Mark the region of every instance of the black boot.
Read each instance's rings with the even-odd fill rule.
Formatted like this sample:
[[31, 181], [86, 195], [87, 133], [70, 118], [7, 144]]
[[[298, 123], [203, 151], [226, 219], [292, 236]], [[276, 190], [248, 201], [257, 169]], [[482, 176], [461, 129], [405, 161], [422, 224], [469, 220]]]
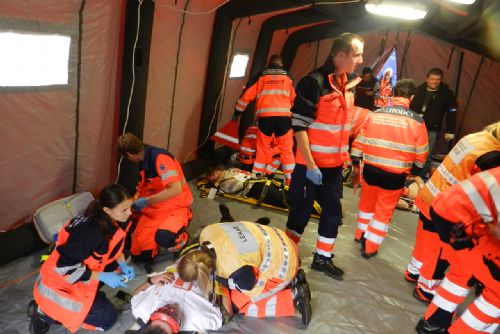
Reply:
[[421, 319], [418, 323], [416, 327], [416, 330], [418, 334], [448, 334], [448, 330], [447, 329], [435, 326], [429, 323], [427, 320]]
[[295, 296], [293, 301], [295, 309], [300, 313], [303, 324], [308, 325], [311, 319], [312, 313], [312, 308], [310, 302], [310, 298], [308, 294], [309, 288], [307, 283], [301, 283], [296, 285], [294, 289], [295, 291]]
[[290, 288], [294, 288], [301, 284], [304, 284], [305, 289], [306, 287], [306, 292], [308, 296], [308, 297], [310, 300], [312, 296], [310, 290], [306, 277], [306, 275], [303, 269], [299, 269], [296, 274], [296, 275], [290, 284]]
[[337, 280], [343, 280], [344, 271], [340, 268], [334, 265], [332, 260], [333, 256], [329, 257], [323, 256], [317, 253], [314, 253], [314, 258], [310, 268], [320, 271], [333, 278]]
[[43, 334], [48, 332], [50, 328], [51, 323], [47, 320], [43, 314], [39, 312], [37, 303], [32, 299], [28, 305], [27, 314], [30, 319], [30, 324], [29, 329], [31, 334]]
[[219, 203], [219, 209], [221, 216], [220, 222], [222, 223], [225, 222], [233, 222], [235, 221], [233, 217], [232, 217], [229, 209], [225, 204], [221, 203], [220, 205]]

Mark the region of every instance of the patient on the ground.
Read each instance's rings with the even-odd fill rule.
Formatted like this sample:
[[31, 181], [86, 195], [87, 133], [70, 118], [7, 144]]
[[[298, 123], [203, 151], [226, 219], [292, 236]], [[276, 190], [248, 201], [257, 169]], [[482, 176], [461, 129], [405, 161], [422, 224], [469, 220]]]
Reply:
[[179, 331], [185, 331], [204, 332], [208, 330], [215, 330], [222, 326], [223, 322], [223, 318], [219, 307], [211, 303], [208, 299], [208, 292], [210, 285], [209, 276], [202, 282], [188, 283], [181, 280], [177, 272], [178, 266], [174, 265], [168, 268], [168, 272], [150, 277], [147, 282], [142, 285], [135, 291], [131, 301], [133, 315], [137, 319], [139, 324], [143, 326], [142, 332], [146, 332], [153, 328], [158, 328], [162, 329], [164, 333], [176, 333]]

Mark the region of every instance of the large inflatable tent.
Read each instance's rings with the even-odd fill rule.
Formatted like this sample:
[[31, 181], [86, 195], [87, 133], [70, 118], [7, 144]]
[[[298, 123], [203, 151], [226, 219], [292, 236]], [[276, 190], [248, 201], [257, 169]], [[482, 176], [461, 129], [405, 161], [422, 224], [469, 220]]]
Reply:
[[[207, 139], [231, 118], [236, 101], [247, 81], [264, 67], [270, 54], [282, 54], [286, 66], [297, 80], [324, 63], [335, 37], [345, 31], [356, 32], [365, 39], [364, 65], [379, 69], [392, 51], [396, 54], [398, 78], [412, 78], [418, 83], [423, 82], [428, 69], [436, 66], [444, 70], [446, 83], [456, 92], [459, 103], [456, 128], [458, 139], [500, 119], [500, 2], [495, 0], [477, 0], [471, 5], [460, 5], [447, 0], [424, 0], [428, 12], [424, 20], [412, 21], [376, 17], [365, 10], [366, 1], [210, 0], [28, 0], [22, 1], [0, 0], [0, 100], [1, 120], [0, 201], [0, 264], [5, 264], [44, 247], [32, 225], [32, 214], [38, 208], [51, 201], [85, 190], [95, 193], [106, 184], [117, 181], [133, 191], [137, 180], [137, 167], [119, 159], [115, 147], [116, 140], [122, 132], [133, 132], [148, 143], [168, 149], [182, 162], [187, 176], [193, 178], [204, 172], [209, 165], [224, 160], [228, 151]], [[245, 113], [240, 125], [240, 136], [253, 120], [251, 106]], [[231, 76], [231, 69], [238, 59], [240, 55], [247, 63], [239, 75]], [[440, 153], [447, 153], [448, 146], [441, 142]], [[328, 332], [325, 327], [317, 327], [315, 332]], [[1, 279], [21, 276], [10, 273]], [[31, 293], [26, 284], [26, 296]]]

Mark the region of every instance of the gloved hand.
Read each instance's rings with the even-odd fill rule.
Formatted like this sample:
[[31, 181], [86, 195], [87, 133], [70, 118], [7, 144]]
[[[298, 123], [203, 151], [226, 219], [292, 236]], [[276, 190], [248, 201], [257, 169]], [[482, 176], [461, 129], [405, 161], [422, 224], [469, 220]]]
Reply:
[[315, 167], [317, 168], [312, 169], [308, 169], [306, 173], [306, 177], [312, 182], [316, 185], [322, 185], [322, 174], [319, 168]]
[[100, 272], [98, 277], [100, 281], [109, 286], [112, 288], [122, 287], [127, 288], [127, 284], [124, 281], [122, 275], [119, 274], [115, 272]]
[[240, 117], [242, 113], [240, 111], [236, 110], [235, 110], [232, 116], [232, 121], [238, 122], [239, 118]]
[[456, 136], [452, 133], [445, 133], [444, 137], [445, 141], [450, 141], [454, 139], [455, 137]]
[[148, 202], [147, 198], [143, 197], [139, 197], [132, 205], [132, 209], [137, 212], [141, 212], [148, 204]]
[[118, 263], [121, 270], [123, 274], [127, 276], [128, 280], [131, 280], [135, 278], [135, 271], [133, 267], [128, 265], [127, 264], [125, 261], [122, 261]]
[[361, 179], [360, 166], [358, 165], [353, 165], [352, 170], [352, 174], [353, 190], [354, 194], [356, 194], [359, 188]]

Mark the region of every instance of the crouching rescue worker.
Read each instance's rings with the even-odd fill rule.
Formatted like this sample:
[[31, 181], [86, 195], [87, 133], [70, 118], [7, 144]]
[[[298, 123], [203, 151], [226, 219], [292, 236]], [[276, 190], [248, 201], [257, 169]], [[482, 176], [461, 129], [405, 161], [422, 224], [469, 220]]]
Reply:
[[[418, 324], [416, 329], [419, 334], [455, 334], [496, 333], [500, 322], [500, 228], [499, 224], [500, 202], [500, 166], [492, 169], [476, 174], [469, 179], [461, 182], [441, 192], [432, 204], [430, 211], [432, 222], [439, 234], [442, 241], [453, 248], [454, 258], [448, 271], [426, 311], [424, 318]], [[458, 306], [463, 302], [469, 292], [469, 284], [473, 279], [482, 283], [484, 287], [482, 292], [452, 324], [453, 318]]]
[[113, 288], [127, 287], [126, 281], [133, 279], [135, 275], [134, 268], [127, 265], [122, 252], [131, 214], [132, 199], [128, 191], [120, 185], [112, 184], [102, 190], [98, 199], [91, 203], [83, 214], [74, 218], [62, 228], [58, 235], [55, 249], [41, 267], [39, 276], [34, 285], [34, 294], [35, 302], [31, 302], [29, 308], [31, 319], [30, 330], [35, 333], [46, 333], [51, 323], [60, 323], [70, 331], [75, 333], [80, 327], [92, 330], [109, 330], [117, 320], [118, 312], [113, 305], [99, 289], [103, 283]]
[[120, 154], [132, 162], [140, 164], [140, 179], [135, 196], [135, 200], [132, 207], [137, 214], [134, 218], [136, 226], [132, 236], [131, 249], [132, 259], [137, 262], [145, 264], [146, 271], [150, 271], [149, 261], [158, 254], [159, 247], [164, 247], [170, 252], [177, 252], [188, 242], [188, 235], [186, 229], [192, 217], [190, 206], [192, 202], [192, 194], [186, 181], [180, 164], [171, 153], [161, 148], [145, 144], [141, 140], [131, 133], [125, 133], [118, 139], [118, 150]]
[[307, 325], [310, 321], [312, 313], [310, 302], [310, 291], [303, 270], [298, 269], [298, 254], [295, 244], [288, 238], [284, 232], [278, 229], [250, 222], [232, 222], [209, 225], [201, 231], [200, 238], [201, 250], [192, 251], [211, 254], [215, 261], [215, 266], [206, 269], [206, 264], [192, 260], [182, 265], [196, 267], [198, 270], [189, 270], [190, 275], [179, 272], [180, 277], [186, 282], [196, 281], [203, 270], [214, 270], [218, 283], [226, 288], [225, 294], [230, 296], [233, 307], [228, 307], [228, 311], [232, 309], [246, 316], [262, 318], [267, 317], [275, 317], [294, 316], [297, 309], [300, 313], [303, 323]]
[[361, 255], [366, 258], [375, 256], [389, 229], [389, 224], [398, 201], [404, 189], [406, 179], [414, 163], [418, 168], [423, 168], [428, 152], [428, 145], [425, 124], [421, 116], [408, 108], [416, 90], [413, 80], [403, 79], [397, 83], [394, 90], [395, 92], [391, 107], [384, 107], [370, 113], [367, 120], [362, 127], [352, 146], [351, 153], [353, 160], [354, 168], [359, 169], [359, 160], [363, 161], [362, 191], [358, 209], [358, 223], [354, 239], [362, 243]]
[[417, 282], [413, 295], [418, 299], [425, 302], [430, 302], [448, 267], [450, 259], [448, 253], [449, 247], [444, 247], [435, 228], [431, 221], [429, 209], [433, 201], [440, 192], [468, 178], [477, 173], [500, 165], [500, 121], [488, 126], [482, 131], [465, 136], [457, 143], [418, 193], [415, 203], [420, 213], [412, 256], [405, 272], [405, 279], [412, 282]]

